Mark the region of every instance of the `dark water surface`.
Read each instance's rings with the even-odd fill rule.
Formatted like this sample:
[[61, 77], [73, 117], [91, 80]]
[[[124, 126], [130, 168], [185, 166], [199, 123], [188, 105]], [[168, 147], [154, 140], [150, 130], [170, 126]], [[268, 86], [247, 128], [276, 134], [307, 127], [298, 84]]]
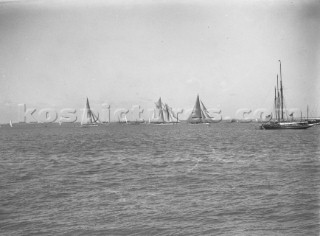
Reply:
[[0, 235], [184, 235], [319, 235], [320, 185], [320, 148], [319, 144], [320, 126], [304, 130], [281, 130], [269, 131], [256, 129], [258, 124], [218, 123], [210, 126], [204, 125], [123, 125], [113, 124], [108, 126], [87, 128], [60, 126], [56, 127], [27, 127], [0, 128]]

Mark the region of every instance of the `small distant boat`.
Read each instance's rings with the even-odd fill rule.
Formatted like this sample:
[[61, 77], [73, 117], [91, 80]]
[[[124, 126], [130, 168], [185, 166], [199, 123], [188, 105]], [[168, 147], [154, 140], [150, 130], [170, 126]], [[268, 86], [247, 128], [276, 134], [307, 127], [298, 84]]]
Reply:
[[86, 103], [83, 114], [81, 122], [81, 127], [91, 127], [98, 126], [98, 123], [100, 123], [99, 119], [92, 111], [90, 107], [88, 98], [87, 97]]
[[[275, 118], [274, 120], [271, 116], [271, 120], [267, 122], [262, 124], [260, 127], [262, 129], [306, 129], [312, 127], [313, 125], [308, 123], [307, 121], [293, 121], [293, 118], [290, 122], [289, 120], [284, 118], [284, 97], [283, 92], [282, 77], [281, 66], [281, 62], [279, 59], [280, 65], [280, 87], [279, 89], [278, 79], [278, 75], [277, 78], [277, 86], [275, 87], [274, 108]], [[289, 116], [293, 117], [293, 113], [292, 112]]]
[[9, 122], [10, 127], [12, 128], [13, 126], [11, 119]]
[[[134, 120], [129, 120], [127, 119], [127, 115], [129, 112], [129, 110], [126, 111], [121, 113], [118, 118], [119, 119], [119, 123], [123, 124], [132, 125], [137, 125], [144, 124], [146, 123], [144, 119], [141, 119], [140, 115], [143, 111], [139, 113], [139, 115], [138, 119]], [[140, 105], [139, 108], [140, 110]]]
[[143, 124], [146, 122], [143, 120], [137, 120], [133, 121], [127, 121], [127, 124], [130, 125], [138, 125]]
[[128, 124], [127, 114], [129, 113], [129, 110], [126, 111], [121, 113], [118, 118], [118, 122], [121, 124]]
[[197, 97], [195, 105], [192, 112], [187, 120], [188, 123], [193, 124], [209, 124], [213, 122], [212, 118], [209, 113], [202, 101], [199, 99], [199, 95], [197, 95]]
[[172, 124], [176, 124], [180, 122], [177, 116], [173, 111], [171, 107], [167, 104], [162, 102], [161, 97], [160, 97], [158, 101], [155, 103], [156, 107], [156, 108], [153, 113], [152, 118], [153, 119], [149, 119], [149, 123], [151, 124], [162, 125]]
[[309, 106], [307, 106], [307, 116], [305, 121], [309, 123], [308, 124], [316, 125], [320, 125], [320, 119], [318, 118], [309, 118]]

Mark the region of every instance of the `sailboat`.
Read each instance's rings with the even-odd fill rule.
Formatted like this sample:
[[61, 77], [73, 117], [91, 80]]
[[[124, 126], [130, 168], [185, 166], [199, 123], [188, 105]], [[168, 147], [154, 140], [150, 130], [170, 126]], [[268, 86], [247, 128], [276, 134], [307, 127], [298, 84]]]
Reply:
[[87, 97], [86, 103], [83, 114], [81, 122], [81, 127], [87, 127], [98, 126], [99, 120], [99, 118], [94, 114], [90, 108], [89, 101]]
[[11, 119], [9, 122], [10, 127], [12, 128], [13, 126]]
[[149, 123], [152, 124], [175, 124], [179, 123], [179, 120], [177, 116], [173, 111], [171, 107], [167, 104], [162, 102], [161, 97], [160, 97], [158, 101], [155, 103], [156, 107], [156, 108], [153, 113], [152, 118], [153, 119], [149, 119]]
[[[278, 76], [277, 74], [277, 84], [275, 88], [274, 107], [275, 119], [271, 119], [271, 120], [267, 122], [262, 124], [260, 127], [262, 129], [306, 129], [312, 126], [314, 126], [305, 121], [301, 121], [299, 122], [292, 119], [290, 122], [288, 119], [284, 119], [284, 98], [282, 80], [281, 62], [279, 59], [280, 65], [280, 87], [279, 89]], [[293, 112], [289, 116], [293, 117]]]
[[197, 97], [195, 105], [192, 112], [187, 120], [188, 123], [193, 124], [208, 124], [213, 122], [212, 118], [209, 113], [207, 109], [203, 103], [199, 98], [199, 95], [197, 95]]

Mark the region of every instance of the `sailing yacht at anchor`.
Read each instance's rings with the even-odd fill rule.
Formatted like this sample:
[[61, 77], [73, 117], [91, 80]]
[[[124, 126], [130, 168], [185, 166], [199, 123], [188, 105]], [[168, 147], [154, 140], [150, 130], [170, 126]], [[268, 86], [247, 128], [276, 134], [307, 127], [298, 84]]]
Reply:
[[[284, 117], [284, 99], [282, 81], [281, 61], [279, 59], [280, 65], [280, 88], [279, 90], [278, 78], [278, 74], [277, 77], [277, 85], [275, 88], [274, 109], [275, 115], [275, 119], [269, 121], [265, 123], [260, 126], [261, 129], [306, 129], [314, 125], [310, 124], [309, 125], [307, 121], [303, 121], [297, 122], [299, 121], [293, 121], [285, 120]], [[294, 114], [289, 115], [290, 116]]]
[[86, 103], [83, 114], [81, 122], [81, 127], [89, 127], [98, 126], [99, 120], [98, 116], [95, 115], [92, 111], [90, 107], [88, 98], [87, 97]]

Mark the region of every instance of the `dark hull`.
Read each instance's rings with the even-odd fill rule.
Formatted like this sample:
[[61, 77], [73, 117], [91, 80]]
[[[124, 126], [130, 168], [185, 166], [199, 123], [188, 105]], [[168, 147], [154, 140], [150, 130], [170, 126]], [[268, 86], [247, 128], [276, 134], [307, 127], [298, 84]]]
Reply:
[[179, 122], [151, 122], [148, 124], [157, 125], [168, 125], [179, 124]]
[[215, 122], [211, 121], [213, 120], [205, 119], [200, 119], [196, 120], [191, 120], [187, 121], [187, 123], [192, 124], [201, 124], [199, 125], [203, 124], [207, 124], [207, 125]]
[[308, 122], [307, 120], [308, 124], [319, 125], [320, 124], [320, 120], [308, 120]]
[[204, 124], [208, 125], [211, 123], [207, 122], [188, 122], [189, 124], [196, 125], [206, 125]]
[[306, 124], [301, 125], [303, 124], [288, 125], [274, 124], [263, 124], [260, 126], [262, 130], [263, 129], [273, 130], [280, 129], [306, 129], [312, 127], [312, 125]]
[[136, 125], [145, 124], [145, 121], [129, 121], [125, 124], [132, 125]]

